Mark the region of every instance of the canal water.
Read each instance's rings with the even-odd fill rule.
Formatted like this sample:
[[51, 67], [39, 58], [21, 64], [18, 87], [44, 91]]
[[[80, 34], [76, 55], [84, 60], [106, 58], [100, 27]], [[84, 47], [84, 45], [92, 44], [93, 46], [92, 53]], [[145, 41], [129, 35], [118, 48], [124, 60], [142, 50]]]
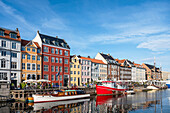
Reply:
[[29, 103], [27, 104], [23, 102], [5, 103], [0, 103], [0, 113], [23, 113], [21, 112], [30, 113], [170, 113], [170, 89], [166, 89], [168, 90], [151, 91], [143, 92], [139, 92], [133, 95], [121, 96], [114, 97], [110, 96], [93, 96], [89, 99], [85, 99], [66, 101], [59, 102], [45, 103], [36, 103], [38, 104]]

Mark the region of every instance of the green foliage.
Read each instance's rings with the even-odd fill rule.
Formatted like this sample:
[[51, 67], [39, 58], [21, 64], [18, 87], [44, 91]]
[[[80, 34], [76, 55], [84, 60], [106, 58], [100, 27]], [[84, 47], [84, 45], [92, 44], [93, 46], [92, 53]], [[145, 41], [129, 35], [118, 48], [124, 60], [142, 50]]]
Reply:
[[25, 88], [26, 86], [26, 84], [24, 83], [20, 83], [21, 89]]

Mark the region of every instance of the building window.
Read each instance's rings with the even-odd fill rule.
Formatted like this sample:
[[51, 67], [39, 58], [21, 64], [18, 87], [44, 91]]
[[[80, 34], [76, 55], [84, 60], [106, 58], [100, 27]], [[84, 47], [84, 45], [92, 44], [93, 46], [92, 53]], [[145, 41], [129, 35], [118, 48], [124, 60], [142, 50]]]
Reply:
[[32, 64], [32, 70], [36, 70], [36, 64]]
[[64, 67], [64, 72], [67, 73], [68, 73], [68, 67]]
[[11, 62], [11, 67], [12, 69], [16, 69], [17, 67], [17, 62]]
[[62, 50], [59, 50], [59, 54], [62, 55]]
[[56, 70], [57, 73], [58, 71], [58, 67], [57, 65], [55, 70]]
[[59, 79], [60, 77], [60, 81], [62, 81], [62, 75], [60, 75]]
[[40, 56], [37, 56], [37, 60], [40, 61]]
[[2, 39], [1, 45], [2, 47], [6, 47], [6, 41], [3, 41]]
[[61, 73], [62, 71], [62, 67], [60, 65], [59, 70]]
[[54, 72], [54, 66], [52, 66], [51, 69], [52, 72]]
[[73, 74], [73, 71], [70, 71], [70, 74]]
[[12, 49], [16, 49], [16, 43], [12, 42]]
[[6, 51], [1, 51], [1, 56], [6, 56]]
[[17, 34], [14, 33], [10, 33], [10, 37], [16, 39], [17, 38]]
[[76, 68], [76, 65], [74, 65], [74, 68]]
[[32, 48], [32, 51], [35, 52], [35, 50], [36, 49]]
[[76, 71], [74, 71], [74, 74], [76, 74]]
[[0, 80], [7, 80], [8, 78], [7, 77], [7, 73], [4, 73], [0, 72]]
[[55, 54], [58, 54], [58, 49], [55, 49]]
[[80, 71], [78, 71], [78, 76], [80, 73]]
[[27, 70], [31, 70], [31, 64], [29, 63], [27, 63]]
[[62, 63], [62, 58], [59, 58], [59, 63]]
[[27, 47], [27, 51], [31, 51], [31, 49]]
[[5, 59], [2, 59], [1, 62], [1, 68], [5, 68], [6, 67], [6, 63]]
[[48, 52], [48, 47], [44, 47], [44, 52]]
[[44, 71], [48, 71], [48, 65], [44, 65]]
[[21, 51], [25, 51], [25, 47], [23, 46], [22, 45]]
[[80, 65], [78, 65], [78, 68], [80, 68]]
[[67, 64], [68, 64], [68, 59], [64, 59], [64, 63]]
[[48, 62], [48, 58], [50, 58], [48, 56], [44, 56], [44, 62]]
[[32, 59], [33, 60], [35, 60], [35, 56], [33, 54]]
[[0, 36], [4, 36], [4, 31], [0, 31]]
[[70, 69], [71, 68], [74, 66], [70, 65]]
[[68, 51], [65, 51], [65, 56], [68, 56]]
[[41, 50], [39, 49], [37, 49], [37, 53], [40, 53]]
[[31, 57], [28, 53], [27, 58], [29, 61], [31, 58]]
[[25, 78], [25, 74], [22, 74], [22, 78]]
[[25, 59], [25, 54], [22, 54], [22, 59]]
[[54, 79], [54, 75], [52, 75], [51, 78], [52, 81], [56, 80]]
[[51, 53], [55, 54], [54, 53], [54, 48], [51, 48]]
[[51, 62], [55, 63], [54, 62], [54, 57], [52, 57], [51, 60]]
[[76, 62], [76, 59], [73, 60]]
[[74, 77], [74, 81], [76, 81], [76, 77]]
[[44, 75], [44, 79], [47, 80], [48, 80], [48, 75]]
[[37, 70], [40, 70], [40, 64], [37, 64]]
[[25, 63], [22, 63], [22, 69], [25, 69]]
[[16, 58], [17, 58], [17, 53], [15, 53], [11, 52], [11, 57]]
[[55, 62], [58, 63], [58, 58], [56, 56]]
[[16, 73], [11, 73], [11, 76], [12, 78], [16, 78], [16, 76], [17, 78]]
[[73, 81], [73, 77], [71, 77], [71, 81]]

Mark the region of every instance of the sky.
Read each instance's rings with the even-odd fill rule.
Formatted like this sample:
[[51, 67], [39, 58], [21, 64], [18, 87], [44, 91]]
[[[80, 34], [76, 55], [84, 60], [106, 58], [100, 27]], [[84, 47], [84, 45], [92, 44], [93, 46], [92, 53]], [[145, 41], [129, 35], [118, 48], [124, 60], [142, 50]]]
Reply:
[[32, 40], [36, 35], [38, 29], [40, 33], [52, 36], [57, 36], [63, 39], [70, 45], [71, 49], [71, 54], [74, 54], [84, 56], [89, 56], [94, 58], [98, 52], [109, 53], [115, 58], [124, 59], [128, 59], [135, 62], [140, 64], [144, 63], [153, 64], [155, 56], [156, 66], [160, 67], [161, 65], [163, 71], [170, 71], [170, 0], [0, 0], [0, 27], [6, 28], [14, 30], [14, 29], [19, 28], [20, 33], [22, 39]]

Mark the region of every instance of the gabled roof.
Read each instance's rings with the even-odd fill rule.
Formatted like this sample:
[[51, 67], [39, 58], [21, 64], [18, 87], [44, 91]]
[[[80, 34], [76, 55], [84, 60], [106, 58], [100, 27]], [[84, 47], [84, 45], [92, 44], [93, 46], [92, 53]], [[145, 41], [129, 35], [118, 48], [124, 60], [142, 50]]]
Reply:
[[64, 39], [61, 39], [57, 37], [54, 37], [42, 34], [39, 33], [39, 35], [42, 41], [42, 43], [56, 46], [64, 48], [70, 49], [69, 45], [66, 43]]
[[110, 55], [105, 54], [101, 53], [100, 53], [103, 57], [104, 59], [109, 60], [114, 60], [114, 58]]
[[[154, 71], [154, 65], [146, 64], [145, 65], [151, 70], [152, 70], [153, 73]], [[159, 70], [159, 68], [155, 67], [155, 72], [158, 72]]]
[[121, 60], [117, 59], [114, 59], [119, 63], [124, 63], [125, 61], [125, 59]]
[[86, 60], [88, 60], [94, 63], [105, 64], [102, 60], [94, 59], [86, 57], [78, 56], [80, 58]]
[[31, 42], [32, 42], [38, 47], [36, 48], [40, 48], [39, 44], [36, 42], [26, 40], [22, 39], [21, 40], [21, 45], [24, 46], [25, 46]]

